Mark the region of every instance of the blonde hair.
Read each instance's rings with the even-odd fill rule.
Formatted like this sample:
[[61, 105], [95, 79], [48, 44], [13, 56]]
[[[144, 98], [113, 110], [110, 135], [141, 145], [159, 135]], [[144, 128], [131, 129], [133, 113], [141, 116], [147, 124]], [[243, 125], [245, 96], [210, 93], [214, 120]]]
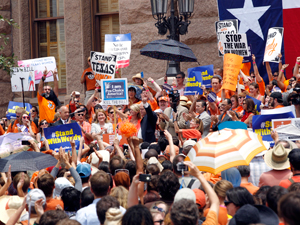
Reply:
[[106, 110], [101, 109], [97, 109], [95, 113], [95, 117], [93, 122], [95, 123], [99, 123], [98, 118], [98, 113], [103, 113], [105, 116], [105, 123], [108, 123], [107, 115], [105, 111]]
[[195, 129], [198, 130], [202, 135], [203, 133], [203, 131], [204, 129], [202, 120], [198, 118], [193, 118], [193, 120], [194, 120], [197, 125], [198, 123], [198, 127]]
[[130, 109], [138, 113], [137, 116], [138, 119], [141, 119], [140, 108], [139, 104], [134, 104], [130, 106]]
[[121, 186], [117, 186], [117, 187], [112, 188], [110, 192], [110, 196], [113, 196], [114, 197], [119, 201], [120, 205], [121, 206], [126, 209], [127, 209], [127, 205], [128, 191], [125, 187]]
[[217, 182], [214, 186], [214, 190], [218, 196], [219, 197], [221, 197], [225, 199], [226, 195], [226, 191], [232, 188], [233, 188], [233, 187], [232, 183], [226, 180], [221, 180]]
[[61, 113], [57, 112], [54, 114], [54, 118], [53, 121], [56, 121], [61, 118], [60, 114]]

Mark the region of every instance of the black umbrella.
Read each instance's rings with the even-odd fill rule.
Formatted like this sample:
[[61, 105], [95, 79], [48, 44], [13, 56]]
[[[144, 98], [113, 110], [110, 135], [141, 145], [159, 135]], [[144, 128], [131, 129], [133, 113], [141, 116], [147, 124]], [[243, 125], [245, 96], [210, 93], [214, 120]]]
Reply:
[[9, 156], [0, 160], [0, 172], [7, 172], [10, 164], [11, 166], [11, 170], [12, 172], [19, 171], [35, 171], [39, 170], [56, 165], [57, 161], [54, 157], [48, 154], [40, 153], [41, 152], [23, 151], [25, 152], [20, 152]]
[[140, 50], [141, 55], [143, 55], [154, 58], [158, 59], [165, 60], [180, 62], [197, 62], [197, 59], [192, 51], [187, 45], [177, 41], [170, 39], [159, 39], [161, 40], [156, 40], [151, 42], [145, 46], [142, 50]]

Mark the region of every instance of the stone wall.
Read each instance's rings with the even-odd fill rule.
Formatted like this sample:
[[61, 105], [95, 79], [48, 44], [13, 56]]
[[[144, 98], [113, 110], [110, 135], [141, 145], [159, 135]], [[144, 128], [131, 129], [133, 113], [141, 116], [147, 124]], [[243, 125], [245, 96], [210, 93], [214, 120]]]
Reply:
[[[132, 46], [130, 62], [130, 66], [126, 68], [122, 69], [122, 76], [130, 78], [133, 75], [141, 71], [143, 71], [146, 77], [150, 76], [156, 79], [163, 77], [166, 71], [167, 63], [166, 61], [153, 59], [145, 56], [140, 55], [140, 50], [150, 42], [159, 39], [164, 39], [167, 37], [159, 35], [155, 26], [156, 21], [152, 16], [150, 1], [148, 0], [119, 0], [120, 16], [120, 33], [131, 33], [132, 37]], [[191, 18], [190, 17], [191, 22], [186, 35], [180, 36], [180, 41], [188, 45], [192, 50], [197, 58], [200, 65], [205, 65], [212, 64], [216, 67], [222, 66], [222, 58], [218, 57], [217, 52], [217, 41], [215, 31], [215, 23], [218, 19], [217, 4], [217, 0], [207, 0], [203, 1], [195, 1], [194, 12]], [[198, 63], [187, 63], [183, 62], [181, 65], [181, 70], [186, 73], [188, 68], [198, 66]]]

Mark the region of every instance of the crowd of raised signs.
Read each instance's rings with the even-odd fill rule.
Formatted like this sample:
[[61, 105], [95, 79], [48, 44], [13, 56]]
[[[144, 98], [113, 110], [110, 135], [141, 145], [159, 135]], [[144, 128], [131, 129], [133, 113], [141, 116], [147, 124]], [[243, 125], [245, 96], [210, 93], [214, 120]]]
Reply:
[[[5, 116], [1, 121], [0, 132], [2, 137], [8, 133], [25, 133], [30, 136], [28, 150], [48, 154], [57, 159], [57, 164], [37, 171], [10, 171], [1, 173], [0, 184], [0, 221], [4, 224], [71, 224], [94, 225], [98, 224], [147, 225], [161, 225], [264, 224], [269, 225], [282, 224], [296, 225], [300, 223], [300, 141], [280, 140], [276, 131], [272, 131], [271, 136], [275, 142], [275, 146], [255, 156], [249, 164], [233, 167], [216, 174], [200, 171], [191, 161], [184, 161], [191, 148], [199, 141], [218, 130], [218, 126], [225, 121], [240, 121], [246, 124], [248, 128], [252, 128], [252, 118], [258, 112], [254, 99], [259, 100], [261, 109], [277, 109], [291, 105], [295, 105], [296, 117], [300, 118], [300, 56], [296, 60], [292, 77], [288, 79], [284, 76], [284, 71], [288, 65], [280, 63], [277, 71], [272, 71], [269, 62], [265, 62], [269, 83], [265, 82], [258, 70], [254, 55], [252, 55], [252, 71], [248, 77], [241, 69], [236, 92], [222, 89], [223, 70], [219, 68], [215, 69], [211, 82], [211, 90], [202, 85], [203, 95], [184, 95], [186, 74], [181, 72], [168, 84], [158, 85], [156, 81], [139, 73], [130, 78], [128, 86], [129, 105], [106, 106], [101, 103], [101, 87], [97, 84], [91, 66], [83, 72], [80, 81], [86, 86], [85, 99], [79, 99], [84, 95], [74, 90], [71, 94], [69, 104], [63, 106], [58, 99], [58, 85], [54, 75], [54, 88], [45, 84], [46, 70], [39, 84], [37, 93], [38, 105], [31, 108], [30, 114], [22, 107], [16, 108], [16, 119], [8, 121]], [[52, 150], [44, 131], [48, 128], [78, 123], [81, 130], [81, 138], [68, 138], [71, 148], [69, 152], [62, 148], [57, 151]], [[109, 133], [114, 138], [111, 142], [106, 138]]]

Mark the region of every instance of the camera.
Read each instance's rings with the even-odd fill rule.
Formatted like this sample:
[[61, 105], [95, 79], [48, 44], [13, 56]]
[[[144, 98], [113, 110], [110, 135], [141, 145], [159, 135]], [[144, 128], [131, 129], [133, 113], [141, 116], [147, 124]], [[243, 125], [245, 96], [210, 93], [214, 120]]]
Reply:
[[176, 167], [177, 165], [177, 171], [182, 171], [180, 172], [187, 171], [188, 171], [188, 166], [187, 166], [182, 162], [178, 162], [180, 163], [177, 163]]
[[150, 182], [151, 180], [151, 174], [140, 174], [139, 177], [139, 181], [146, 182]]
[[180, 95], [178, 91], [176, 90], [171, 90], [169, 93], [169, 97], [171, 101], [171, 106], [172, 108], [175, 113], [177, 112], [177, 103], [180, 99]]

